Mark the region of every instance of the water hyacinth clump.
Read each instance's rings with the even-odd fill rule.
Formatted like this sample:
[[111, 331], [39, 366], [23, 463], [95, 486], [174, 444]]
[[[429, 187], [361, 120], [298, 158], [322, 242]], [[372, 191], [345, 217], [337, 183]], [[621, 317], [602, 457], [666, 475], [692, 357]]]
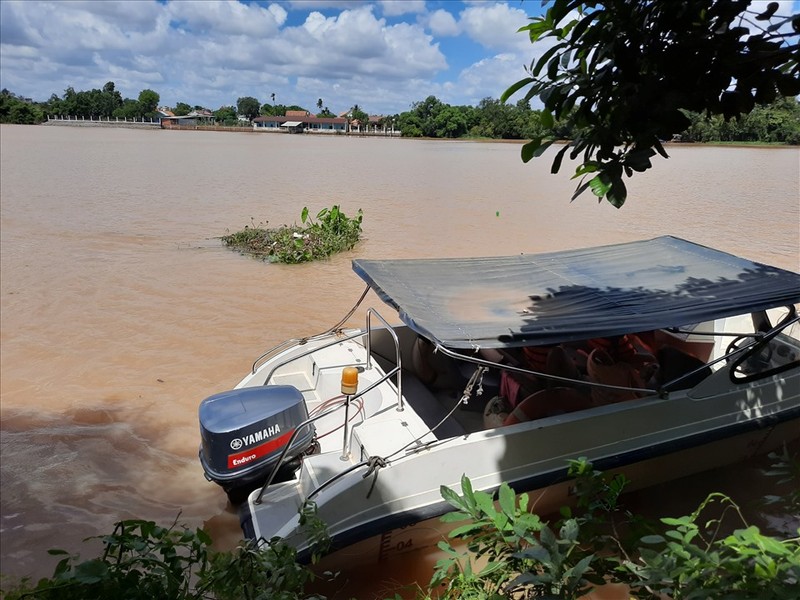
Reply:
[[309, 215], [308, 208], [304, 206], [301, 216], [301, 225], [282, 226], [277, 228], [268, 228], [263, 224], [246, 226], [240, 231], [223, 236], [221, 240], [227, 246], [270, 261], [292, 264], [307, 262], [328, 257], [333, 254], [352, 249], [360, 239], [363, 214], [360, 208], [353, 218], [347, 217], [337, 204], [320, 211], [314, 220]]

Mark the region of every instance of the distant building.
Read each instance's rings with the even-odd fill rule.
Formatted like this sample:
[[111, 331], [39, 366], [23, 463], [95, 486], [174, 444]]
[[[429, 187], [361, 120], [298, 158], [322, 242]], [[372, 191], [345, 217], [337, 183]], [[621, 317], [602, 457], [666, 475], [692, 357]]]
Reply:
[[345, 133], [347, 129], [347, 119], [340, 117], [316, 117], [305, 111], [286, 111], [285, 116], [261, 116], [253, 119], [253, 127], [255, 131], [281, 131], [323, 133]]
[[196, 126], [200, 124], [208, 124], [214, 120], [213, 114], [209, 111], [203, 109], [201, 110], [194, 110], [188, 114], [183, 116], [176, 116], [174, 115], [161, 117], [161, 128], [169, 128], [181, 126]]

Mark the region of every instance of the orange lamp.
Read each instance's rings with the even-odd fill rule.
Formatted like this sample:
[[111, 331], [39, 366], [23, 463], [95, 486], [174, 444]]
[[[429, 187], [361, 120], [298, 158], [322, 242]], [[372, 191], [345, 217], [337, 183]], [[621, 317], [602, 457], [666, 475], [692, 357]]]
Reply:
[[358, 369], [355, 367], [345, 367], [342, 372], [341, 385], [342, 394], [351, 395], [356, 393], [358, 385]]

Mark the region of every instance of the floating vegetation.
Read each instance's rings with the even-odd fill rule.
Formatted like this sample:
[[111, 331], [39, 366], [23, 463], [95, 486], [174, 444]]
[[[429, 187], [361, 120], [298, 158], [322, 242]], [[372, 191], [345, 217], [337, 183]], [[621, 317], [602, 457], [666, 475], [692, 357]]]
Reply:
[[329, 208], [325, 208], [318, 213], [315, 220], [309, 216], [308, 208], [304, 207], [301, 214], [301, 226], [296, 225], [268, 228], [263, 224], [245, 226], [243, 230], [221, 237], [222, 242], [229, 247], [274, 262], [293, 264], [312, 261], [328, 257], [333, 254], [352, 249], [360, 239], [363, 214], [360, 208], [354, 218], [347, 217], [337, 204]]

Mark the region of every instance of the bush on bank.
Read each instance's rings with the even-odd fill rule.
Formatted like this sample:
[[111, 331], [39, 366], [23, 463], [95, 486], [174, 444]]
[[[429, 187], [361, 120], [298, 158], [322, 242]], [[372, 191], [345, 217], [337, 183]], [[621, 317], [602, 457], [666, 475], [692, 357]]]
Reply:
[[324, 208], [316, 215], [316, 221], [309, 217], [308, 208], [304, 207], [300, 217], [303, 226], [293, 225], [270, 229], [260, 226], [247, 226], [242, 230], [222, 237], [222, 242], [228, 247], [275, 262], [294, 264], [326, 258], [336, 253], [352, 249], [360, 239], [363, 214], [360, 208], [354, 218], [347, 217], [337, 204], [329, 208]]
[[[575, 599], [587, 593], [595, 586], [611, 583], [626, 584], [630, 598], [659, 598], [794, 599], [800, 582], [800, 536], [783, 540], [765, 535], [747, 522], [737, 505], [726, 495], [712, 492], [691, 515], [652, 522], [627, 511], [618, 499], [628, 482], [623, 476], [598, 473], [586, 459], [569, 460], [569, 475], [575, 478], [577, 506], [562, 508], [559, 518], [550, 523], [531, 513], [528, 494], [517, 495], [504, 483], [496, 495], [473, 490], [469, 478], [461, 479], [462, 495], [442, 486], [442, 496], [455, 510], [442, 518], [446, 523], [463, 523], [454, 528], [449, 537], [466, 543], [467, 551], [457, 551], [447, 540], [438, 545], [444, 553], [428, 586], [415, 589], [418, 599], [444, 598], [486, 600], [542, 598]], [[174, 523], [165, 529], [147, 520], [120, 521], [110, 535], [100, 537], [105, 547], [101, 556], [80, 562], [78, 555], [51, 549], [50, 554], [62, 557], [51, 576], [34, 584], [26, 579], [0, 590], [1, 597], [8, 599], [82, 600], [167, 598], [177, 600], [294, 600], [320, 598], [305, 590], [319, 577], [310, 566], [297, 563], [295, 550], [276, 538], [265, 543], [243, 542], [233, 551], [213, 551], [209, 534]], [[317, 540], [315, 557], [327, 550], [329, 541], [312, 505], [303, 508], [303, 522], [311, 539]], [[771, 455], [774, 464], [769, 474], [782, 477], [781, 482], [797, 481], [800, 463], [785, 451]], [[792, 492], [780, 500], [792, 514], [800, 510], [800, 496]], [[703, 516], [718, 508], [711, 518]]]

